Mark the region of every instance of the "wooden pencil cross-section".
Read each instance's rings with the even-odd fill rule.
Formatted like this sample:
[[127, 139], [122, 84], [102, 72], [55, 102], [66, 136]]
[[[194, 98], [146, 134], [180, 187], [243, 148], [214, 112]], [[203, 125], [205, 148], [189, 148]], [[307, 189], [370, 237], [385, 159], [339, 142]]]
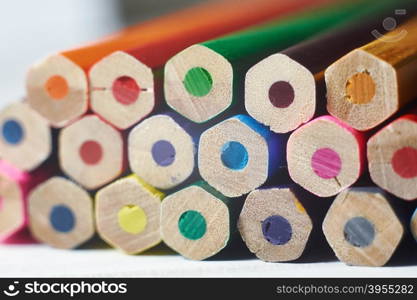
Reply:
[[98, 232], [102, 239], [106, 241], [114, 247], [120, 249], [128, 254], [138, 254], [160, 243], [161, 242], [160, 225], [161, 201], [164, 195], [146, 183], [134, 174], [130, 176], [116, 181], [98, 191], [96, 195], [96, 220]]
[[294, 260], [300, 257], [303, 253], [314, 225], [311, 219], [304, 207], [299, 201], [296, 194], [289, 188], [270, 188], [266, 189], [255, 190], [248, 195], [238, 221], [238, 226], [240, 233], [248, 248], [261, 260], [272, 262], [281, 262]]
[[95, 232], [93, 209], [93, 202], [91, 197], [83, 188], [69, 180], [62, 177], [53, 177], [38, 186], [30, 193], [28, 201], [29, 221], [30, 230], [33, 236], [39, 241], [53, 247], [65, 249], [75, 248], [83, 244], [92, 238]]
[[330, 245], [339, 259], [349, 265], [370, 266], [383, 266], [388, 262], [400, 243], [404, 233], [403, 225], [394, 211], [383, 192], [377, 188], [349, 188], [338, 195], [328, 212], [323, 223], [323, 231]]
[[238, 216], [242, 203], [241, 199], [231, 199], [227, 198], [204, 182], [199, 182], [172, 194], [165, 198], [162, 203], [161, 214], [161, 232], [163, 240], [168, 246], [186, 258], [194, 260], [203, 260], [213, 256], [218, 253], [232, 242], [236, 232], [235, 228]]
[[246, 194], [264, 184], [268, 177], [272, 175], [281, 167], [285, 165], [285, 149], [286, 137], [277, 135], [272, 133], [264, 126], [258, 123], [248, 116], [243, 115], [239, 115], [226, 120], [210, 128], [203, 133], [200, 138], [198, 154], [198, 165], [201, 176], [208, 183], [227, 197], [237, 197]]
[[415, 86], [415, 79], [417, 75], [417, 18], [415, 17], [391, 32], [364, 46], [353, 51], [331, 65], [325, 72], [328, 99], [327, 106], [329, 113], [348, 123], [352, 127], [359, 130], [368, 130], [380, 124], [417, 97], [417, 90]]
[[0, 241], [13, 242], [14, 239], [18, 239], [20, 234], [26, 229], [27, 221], [27, 201], [28, 195], [32, 189], [36, 187], [40, 183], [48, 178], [51, 174], [52, 168], [46, 168], [30, 173], [24, 172], [20, 170], [3, 160], [0, 160], [0, 203], [1, 207], [0, 214]]
[[195, 161], [196, 145], [191, 135], [169, 115], [155, 115], [145, 120], [135, 127], [130, 133], [128, 141], [128, 154], [130, 167], [132, 171], [151, 185], [157, 188], [168, 189], [172, 188], [185, 181], [192, 173], [195, 168]]
[[88, 115], [66, 127], [60, 132], [59, 141], [59, 162], [63, 172], [89, 190], [97, 189], [116, 178], [123, 172], [125, 161], [124, 141], [120, 132], [94, 115]]
[[[97, 42], [49, 56], [33, 66], [29, 71], [26, 82], [29, 103], [55, 126], [61, 127], [84, 114], [88, 108], [89, 93], [92, 92], [93, 109], [118, 127], [123, 128], [128, 127], [147, 115], [153, 107], [154, 103], [153, 79], [152, 70], [163, 65], [167, 59], [189, 45], [269, 20], [284, 14], [318, 4], [330, 2], [327, 0], [304, 0], [300, 1], [282, 0], [278, 5], [272, 0], [228, 0], [200, 5], [133, 26]], [[92, 90], [89, 91], [87, 74], [93, 65], [115, 51], [128, 51], [107, 57], [92, 74]]]
[[16, 167], [24, 171], [31, 171], [39, 166], [49, 158], [52, 152], [52, 133], [47, 121], [25, 103], [14, 103], [4, 108], [0, 113], [0, 125], [1, 129], [0, 142], [0, 154], [1, 158], [9, 162]]
[[329, 197], [337, 194], [357, 181], [365, 168], [365, 145], [366, 141], [364, 135], [334, 118], [330, 116], [322, 116], [304, 125], [298, 129], [290, 136], [287, 146], [287, 156], [288, 170], [290, 175], [293, 180], [307, 190], [320, 197]]
[[[382, 21], [386, 14], [392, 14], [394, 10], [400, 3], [389, 1], [379, 1], [361, 9], [347, 21], [336, 28], [266, 58], [255, 65], [247, 72], [245, 83], [245, 108], [251, 116], [264, 125], [269, 126], [272, 131], [279, 133], [286, 133], [294, 130], [314, 117], [315, 113], [322, 114], [326, 105], [325, 101], [326, 97], [325, 93], [324, 72], [327, 67], [335, 61], [349, 52], [374, 40], [376, 38], [370, 33], [382, 26]], [[404, 15], [401, 20], [412, 16]], [[410, 8], [407, 13], [412, 13]], [[411, 1], [403, 1], [407, 4]], [[398, 23], [400, 17], [396, 17]]]
[[359, 8], [367, 4], [363, 1], [356, 1], [352, 3], [346, 3], [334, 5], [322, 9], [294, 15], [288, 18], [266, 25], [197, 44], [187, 48], [169, 60], [165, 67], [164, 93], [168, 105], [177, 112], [194, 122], [201, 123], [208, 121], [225, 111], [233, 104], [242, 100], [245, 75], [246, 71], [260, 60], [272, 54], [285, 49], [346, 19], [358, 13]]
[[400, 198], [407, 200], [413, 200], [417, 198], [417, 115], [413, 114], [407, 114], [395, 120], [379, 131], [368, 140], [367, 147], [368, 166], [371, 178], [377, 185]]
[[417, 241], [417, 208], [412, 216], [410, 223], [410, 228], [413, 236], [416, 241]]

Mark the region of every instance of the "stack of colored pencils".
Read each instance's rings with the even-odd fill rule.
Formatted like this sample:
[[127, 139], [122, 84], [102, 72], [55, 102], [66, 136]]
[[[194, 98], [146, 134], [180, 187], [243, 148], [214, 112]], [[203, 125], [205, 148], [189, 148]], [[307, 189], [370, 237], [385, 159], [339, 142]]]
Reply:
[[261, 260], [272, 262], [292, 261], [304, 257], [321, 257], [331, 247], [338, 259], [350, 265], [383, 266], [397, 255], [411, 261], [417, 254], [417, 216], [415, 212], [417, 195], [417, 101], [417, 3], [412, 0], [353, 0], [221, 0], [187, 9], [133, 26], [94, 43], [47, 57], [29, 70], [26, 82], [27, 96], [25, 100], [11, 105], [1, 111], [0, 164], [0, 238], [6, 243], [24, 235], [57, 248], [77, 248], [97, 235], [111, 246], [129, 254], [138, 254], [163, 242], [184, 257], [195, 260], [207, 259], [227, 249], [247, 248]]

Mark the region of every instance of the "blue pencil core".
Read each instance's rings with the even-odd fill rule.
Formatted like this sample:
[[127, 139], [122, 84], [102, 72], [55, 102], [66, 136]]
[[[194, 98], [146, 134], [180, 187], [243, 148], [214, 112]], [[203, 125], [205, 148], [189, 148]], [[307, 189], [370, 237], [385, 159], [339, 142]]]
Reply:
[[53, 228], [57, 231], [61, 233], [67, 233], [74, 229], [75, 223], [75, 217], [72, 210], [67, 206], [65, 205], [57, 205], [53, 207], [52, 208], [50, 214], [50, 222]]
[[19, 122], [15, 120], [8, 120], [3, 123], [2, 130], [2, 134], [4, 139], [8, 144], [15, 145], [19, 144], [23, 139], [24, 137], [24, 132], [23, 128]]
[[176, 151], [173, 145], [168, 141], [164, 140], [160, 140], [153, 144], [151, 151], [152, 155], [152, 156], [155, 162], [160, 166], [165, 167], [170, 165], [175, 161]]
[[249, 155], [245, 147], [241, 143], [234, 141], [225, 143], [222, 147], [221, 152], [221, 159], [223, 164], [230, 169], [235, 170], [242, 170], [248, 165]]
[[265, 219], [262, 223], [262, 231], [265, 239], [269, 242], [274, 245], [283, 245], [290, 241], [292, 236], [292, 229], [291, 225], [286, 218], [278, 215], [274, 215]]

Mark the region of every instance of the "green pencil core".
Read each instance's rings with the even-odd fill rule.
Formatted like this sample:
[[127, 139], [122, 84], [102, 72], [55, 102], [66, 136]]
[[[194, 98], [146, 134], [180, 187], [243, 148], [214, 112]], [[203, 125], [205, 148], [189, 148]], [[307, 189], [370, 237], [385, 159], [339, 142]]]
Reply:
[[211, 76], [209, 72], [205, 69], [200, 67], [196, 67], [189, 70], [185, 76], [183, 82], [184, 86], [188, 93], [194, 96], [198, 97], [202, 97], [207, 95], [211, 90], [213, 85], [213, 81]]
[[188, 210], [181, 215], [178, 222], [178, 227], [181, 234], [186, 238], [192, 240], [197, 240], [203, 237], [206, 232], [207, 228], [206, 220], [199, 212], [192, 210]]

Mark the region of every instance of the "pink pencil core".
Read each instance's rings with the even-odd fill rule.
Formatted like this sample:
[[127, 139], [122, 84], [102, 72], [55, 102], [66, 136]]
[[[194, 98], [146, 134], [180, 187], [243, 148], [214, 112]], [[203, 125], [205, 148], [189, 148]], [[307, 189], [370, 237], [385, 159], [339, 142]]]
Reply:
[[334, 178], [339, 175], [341, 170], [342, 162], [340, 157], [338, 153], [333, 150], [329, 148], [321, 148], [316, 151], [313, 155], [311, 161], [311, 166], [314, 172], [320, 177], [324, 179], [329, 179]]
[[417, 149], [410, 147], [403, 147], [395, 152], [392, 158], [392, 162], [391, 163], [394, 171], [401, 177], [407, 179], [413, 178], [417, 176]]

